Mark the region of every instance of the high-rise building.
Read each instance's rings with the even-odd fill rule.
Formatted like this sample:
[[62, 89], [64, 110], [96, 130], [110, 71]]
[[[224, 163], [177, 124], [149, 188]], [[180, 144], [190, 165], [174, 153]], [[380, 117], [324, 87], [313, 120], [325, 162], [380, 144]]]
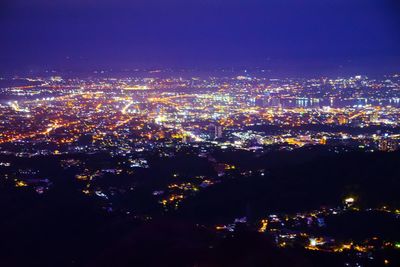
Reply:
[[210, 124], [208, 128], [208, 132], [209, 132], [210, 139], [214, 140], [223, 137], [223, 127], [221, 125], [215, 124]]
[[215, 127], [214, 130], [214, 139], [222, 138], [223, 136], [223, 130], [222, 126], [218, 125], [213, 126]]

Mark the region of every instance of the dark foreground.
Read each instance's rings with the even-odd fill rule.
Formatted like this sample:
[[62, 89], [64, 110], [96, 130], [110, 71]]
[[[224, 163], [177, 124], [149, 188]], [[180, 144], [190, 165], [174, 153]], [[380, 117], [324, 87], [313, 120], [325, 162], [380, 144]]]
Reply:
[[[1, 167], [1, 173], [4, 178], [1, 185], [0, 202], [1, 217], [0, 224], [0, 266], [288, 266], [400, 266], [400, 214], [400, 156], [399, 152], [387, 153], [350, 152], [339, 154], [314, 148], [285, 152], [273, 152], [255, 157], [236, 152], [215, 152], [213, 156], [216, 160], [235, 166], [219, 177], [209, 162], [193, 156], [188, 151], [183, 158], [178, 155], [171, 159], [153, 157], [149, 162], [150, 168], [134, 170], [140, 177], [127, 173], [97, 176], [93, 180], [97, 194], [82, 194], [82, 183], [73, 178], [81, 169], [61, 168], [64, 157], [42, 157], [25, 159], [2, 156], [2, 161], [12, 162], [11, 168]], [[183, 201], [164, 204], [155, 191], [165, 191], [177, 171], [179, 175], [173, 182], [180, 185], [190, 182], [190, 177], [207, 176], [213, 182], [212, 186], [193, 191], [186, 189]], [[28, 179], [21, 179], [27, 183], [10, 178], [22, 168], [31, 170], [33, 165], [50, 180], [42, 188]], [[115, 164], [105, 155], [74, 155], [75, 159], [85, 162], [86, 169], [95, 170], [103, 161], [110, 165]], [[178, 187], [170, 187], [169, 197], [181, 194]], [[345, 203], [344, 199], [350, 196], [355, 197], [355, 203]], [[320, 246], [316, 240], [324, 240]], [[264, 230], [261, 224], [267, 222]]]

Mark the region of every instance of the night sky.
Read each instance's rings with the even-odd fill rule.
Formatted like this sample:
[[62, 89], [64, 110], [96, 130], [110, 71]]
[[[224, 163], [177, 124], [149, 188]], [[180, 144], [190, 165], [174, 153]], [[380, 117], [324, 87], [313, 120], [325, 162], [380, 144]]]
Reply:
[[261, 67], [283, 72], [318, 72], [339, 70], [353, 72], [369, 72], [398, 71], [400, 66], [400, 7], [395, 0], [224, 0], [101, 0], [1, 0], [0, 5], [0, 27], [1, 33], [0, 58], [0, 71], [6, 71], [53, 68], [85, 69], [96, 68], [175, 67], [213, 68], [218, 67]]

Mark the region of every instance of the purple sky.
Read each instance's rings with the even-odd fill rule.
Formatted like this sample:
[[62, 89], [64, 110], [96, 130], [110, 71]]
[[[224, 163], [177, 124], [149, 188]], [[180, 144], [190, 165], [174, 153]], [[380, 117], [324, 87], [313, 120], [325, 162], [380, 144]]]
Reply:
[[1, 0], [0, 5], [0, 28], [2, 35], [0, 49], [0, 70], [5, 71], [52, 68], [88, 69], [93, 68], [176, 67], [226, 67], [231, 66], [266, 67], [284, 72], [306, 70], [312, 71], [346, 69], [353, 71], [398, 71], [400, 66], [400, 8], [396, 0], [220, 0], [92, 0]]

